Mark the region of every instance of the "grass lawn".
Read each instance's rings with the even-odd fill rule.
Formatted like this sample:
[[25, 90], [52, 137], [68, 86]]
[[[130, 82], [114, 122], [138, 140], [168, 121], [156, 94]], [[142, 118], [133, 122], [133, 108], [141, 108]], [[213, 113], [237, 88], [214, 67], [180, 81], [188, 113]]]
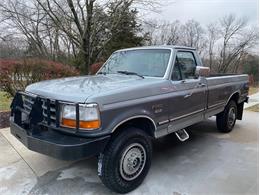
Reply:
[[255, 112], [259, 112], [259, 104], [252, 106], [245, 109], [247, 110]]
[[0, 91], [0, 111], [6, 111], [10, 110], [11, 98], [8, 98], [4, 95], [7, 93]]
[[250, 86], [249, 91], [249, 95], [251, 95], [258, 92], [259, 91], [259, 87], [254, 87]]

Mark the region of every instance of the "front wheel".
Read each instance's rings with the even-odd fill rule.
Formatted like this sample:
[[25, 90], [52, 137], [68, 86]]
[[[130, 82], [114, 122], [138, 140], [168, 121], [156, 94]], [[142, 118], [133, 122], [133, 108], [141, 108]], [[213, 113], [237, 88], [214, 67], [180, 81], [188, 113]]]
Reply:
[[99, 156], [98, 172], [101, 179], [105, 186], [118, 193], [127, 193], [135, 189], [141, 184], [148, 172], [151, 164], [152, 150], [152, 146], [150, 138], [145, 134], [142, 130], [134, 128], [126, 128], [123, 132], [114, 138], [110, 143], [104, 153]]
[[235, 101], [231, 100], [225, 108], [223, 112], [219, 113], [217, 116], [217, 121], [216, 119], [217, 125], [217, 127], [219, 131], [226, 133], [231, 132], [236, 122], [237, 116], [237, 103], [236, 105]]

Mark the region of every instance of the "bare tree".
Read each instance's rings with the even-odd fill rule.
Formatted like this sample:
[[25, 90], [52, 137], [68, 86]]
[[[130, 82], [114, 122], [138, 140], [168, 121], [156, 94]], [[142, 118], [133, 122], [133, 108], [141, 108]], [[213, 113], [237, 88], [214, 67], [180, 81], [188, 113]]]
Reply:
[[207, 26], [207, 35], [208, 49], [209, 61], [209, 65], [210, 69], [212, 69], [214, 58], [213, 60], [214, 56], [214, 50], [216, 42], [219, 38], [219, 32], [218, 27], [216, 23], [212, 23]]
[[[11, 41], [10, 37], [15, 40], [25, 40], [27, 43], [27, 51], [30, 55], [39, 56], [61, 61], [71, 59], [79, 64], [84, 72], [88, 74], [90, 65], [96, 62], [106, 51], [110, 42], [117, 36], [118, 28], [125, 17], [126, 11], [135, 8], [147, 10], [152, 9], [157, 12], [161, 3], [157, 0], [49, 0], [2, 0], [0, 3], [0, 21], [2, 29], [0, 32], [0, 37], [2, 45], [1, 50], [5, 52], [12, 51], [7, 46], [7, 41]], [[163, 21], [143, 21], [143, 34], [149, 34], [150, 38], [147, 42], [148, 45], [183, 45], [196, 48], [200, 54], [207, 54], [206, 60], [211, 68], [219, 72], [236, 72], [244, 57], [248, 53], [252, 47], [255, 47], [258, 40], [258, 30], [253, 28], [249, 28], [246, 19], [238, 18], [233, 15], [229, 15], [222, 18], [216, 23], [209, 24], [206, 28], [202, 26], [196, 21], [190, 20], [183, 24], [178, 21], [169, 22]], [[17, 49], [16, 42], [10, 42], [10, 46]], [[24, 52], [25, 48], [18, 51]]]
[[220, 26], [221, 38], [222, 42], [220, 52], [220, 56], [218, 67], [218, 72], [224, 73], [228, 71], [236, 72], [234, 71], [236, 71], [245, 51], [251, 47], [256, 44], [256, 42], [258, 39], [258, 35], [256, 30], [254, 29], [248, 29], [247, 26], [247, 20], [244, 18], [238, 18], [234, 15], [231, 14], [222, 18], [220, 21]]
[[9, 29], [13, 29], [13, 32], [18, 32], [26, 38], [29, 47], [28, 50], [34, 53], [32, 55], [39, 55], [47, 57], [51, 56], [51, 58], [56, 60], [60, 56], [73, 56], [81, 60], [83, 69], [88, 75], [89, 71], [89, 66], [99, 57], [106, 45], [111, 40], [113, 35], [112, 31], [117, 28], [124, 16], [126, 10], [130, 9], [130, 7], [139, 7], [145, 9], [157, 9], [160, 4], [158, 0], [78, 0], [3, 0], [0, 4], [0, 22], [2, 21], [6, 24], [8, 24]]
[[9, 27], [19, 31], [15, 33], [19, 33], [23, 35], [27, 38], [27, 41], [34, 45], [34, 49], [36, 50], [43, 55], [47, 54], [46, 53], [46, 49], [44, 44], [42, 41], [40, 34], [41, 29], [39, 25], [40, 21], [45, 17], [38, 11], [40, 10], [32, 9], [28, 6], [22, 2], [17, 0], [12, 0], [14, 1], [7, 1], [9, 2], [3, 1], [0, 4], [1, 18], [6, 22], [4, 23], [8, 23]]
[[197, 21], [193, 20], [190, 20], [185, 23], [185, 24], [181, 26], [181, 44], [185, 46], [193, 47], [197, 49], [200, 54], [203, 50], [204, 50], [206, 46], [206, 42], [204, 38], [205, 32], [205, 31], [203, 28]]
[[[84, 0], [67, 0], [66, 2], [59, 0], [35, 0], [49, 17], [52, 21], [59, 29], [61, 31], [66, 34], [71, 41], [72, 45], [79, 49], [79, 54], [83, 57], [84, 61], [84, 71], [89, 74], [89, 66], [94, 62], [96, 58], [102, 51], [104, 47], [109, 41], [112, 37], [112, 33], [109, 33], [114, 29], [116, 29], [123, 15], [124, 10], [126, 10], [135, 3], [138, 4], [142, 4], [146, 3], [150, 5], [156, 1], [138, 0], [120, 0], [110, 1]], [[113, 6], [113, 12], [111, 12], [109, 17], [113, 21], [109, 21], [109, 25], [107, 25], [108, 18], [104, 15], [104, 11], [106, 10], [108, 6]], [[114, 14], [120, 17], [113, 17]], [[122, 12], [121, 16], [119, 12]]]
[[2, 36], [0, 33], [0, 58], [12, 58], [23, 57], [25, 52], [25, 51], [24, 47], [26, 46], [26, 42], [21, 37], [17, 37], [17, 36], [10, 34], [11, 35], [6, 35]]
[[58, 39], [59, 32], [53, 25], [49, 19], [47, 14], [42, 10], [38, 3], [32, 1], [28, 1], [11, 0], [7, 1], [2, 1], [0, 4], [1, 18], [8, 33], [13, 33], [20, 37], [24, 37], [28, 44], [27, 51], [29, 55], [38, 56], [48, 58], [51, 56], [52, 59], [55, 59], [60, 51], [58, 50], [60, 49]]
[[161, 25], [160, 26], [161, 31], [159, 35], [160, 39], [159, 41], [164, 44], [173, 45], [175, 45], [179, 43], [180, 39], [180, 22], [178, 21], [173, 21], [175, 22], [168, 23], [166, 22]]
[[146, 21], [144, 27], [145, 25], [145, 27], [144, 31], [148, 33], [150, 37], [150, 39], [148, 43], [150, 45], [174, 45], [179, 44], [180, 40], [180, 22], [177, 20], [172, 22], [162, 21], [158, 21], [154, 20], [156, 21]]

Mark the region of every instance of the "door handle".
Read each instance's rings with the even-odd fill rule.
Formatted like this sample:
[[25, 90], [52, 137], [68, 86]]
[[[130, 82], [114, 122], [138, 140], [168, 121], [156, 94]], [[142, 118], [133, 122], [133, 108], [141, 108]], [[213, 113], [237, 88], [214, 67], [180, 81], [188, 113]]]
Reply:
[[185, 98], [189, 98], [192, 94], [187, 94], [183, 97]]

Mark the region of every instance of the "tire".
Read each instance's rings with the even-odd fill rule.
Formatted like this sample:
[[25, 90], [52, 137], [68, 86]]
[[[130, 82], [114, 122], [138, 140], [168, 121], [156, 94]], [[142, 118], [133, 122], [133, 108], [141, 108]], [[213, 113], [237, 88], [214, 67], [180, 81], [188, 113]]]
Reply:
[[237, 116], [237, 105], [235, 101], [231, 100], [225, 108], [224, 111], [218, 114], [217, 117], [216, 124], [217, 122], [217, 127], [220, 132], [227, 133], [231, 132], [236, 122]]
[[99, 155], [98, 166], [98, 173], [101, 180], [105, 186], [114, 191], [118, 193], [127, 193], [135, 189], [142, 183], [148, 172], [151, 164], [152, 150], [152, 144], [150, 139], [146, 133], [139, 129], [131, 127], [124, 129], [121, 133], [114, 137], [108, 145], [103, 153]]

